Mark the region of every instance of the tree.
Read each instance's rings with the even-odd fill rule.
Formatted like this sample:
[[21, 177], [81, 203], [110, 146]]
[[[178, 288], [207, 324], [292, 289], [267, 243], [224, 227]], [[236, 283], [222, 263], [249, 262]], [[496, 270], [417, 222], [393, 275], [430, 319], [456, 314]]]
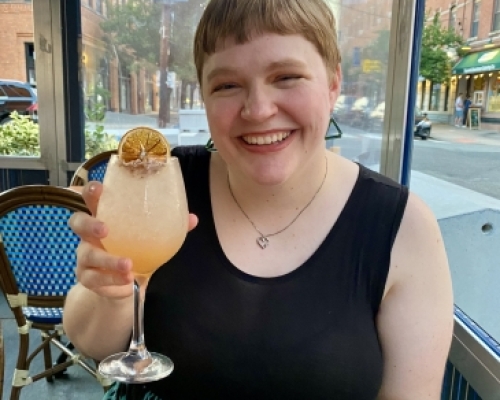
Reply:
[[420, 68], [420, 75], [431, 82], [442, 84], [448, 81], [451, 76], [452, 60], [449, 55], [450, 52], [460, 54], [460, 48], [464, 43], [463, 38], [457, 34], [451, 29], [441, 27], [440, 22], [440, 15], [437, 11], [430, 22], [425, 25], [423, 32], [421, 49]]
[[195, 31], [207, 0], [190, 0], [186, 3], [179, 3], [174, 6], [173, 34], [171, 42], [171, 67], [176, 73], [178, 77], [182, 82], [181, 89], [181, 108], [185, 108], [187, 95], [186, 91], [187, 85], [191, 85], [190, 104], [191, 109], [193, 105], [192, 96], [193, 98], [193, 89], [197, 82], [197, 76], [193, 58], [193, 40]]
[[364, 71], [363, 77], [365, 84], [365, 95], [368, 95], [373, 102], [377, 104], [385, 98], [385, 92], [387, 75], [387, 71], [389, 59], [389, 52], [390, 30], [379, 30], [375, 38], [368, 46], [363, 49], [362, 56], [363, 60], [369, 60], [374, 64], [372, 70]]
[[[151, 0], [128, 0], [122, 4], [108, 0], [107, 7], [107, 19], [100, 24], [104, 34], [104, 41], [108, 44], [110, 53], [118, 58], [120, 65], [125, 66], [131, 71], [144, 68], [152, 72], [158, 71], [162, 60], [167, 63], [166, 68], [161, 74], [160, 85], [160, 111], [166, 112], [166, 116], [160, 115], [159, 121], [162, 126], [169, 121], [170, 97], [171, 88], [166, 85], [166, 70], [171, 71], [175, 72], [180, 79], [189, 83], [196, 82], [196, 77], [192, 54], [192, 44], [194, 31], [203, 10], [206, 0], [189, 0], [168, 5], [169, 14], [168, 23], [167, 42], [161, 50], [162, 38], [165, 34], [163, 27], [164, 5], [160, 2], [155, 2]], [[164, 60], [160, 59], [163, 54]]]
[[158, 65], [159, 57], [160, 30], [161, 24], [161, 6], [150, 0], [129, 0], [122, 4], [112, 1], [108, 1], [107, 6], [107, 19], [101, 23], [101, 27], [104, 33], [104, 41], [110, 46], [115, 48], [110, 48], [110, 53], [119, 56], [119, 61], [133, 69], [138, 64], [143, 64]]

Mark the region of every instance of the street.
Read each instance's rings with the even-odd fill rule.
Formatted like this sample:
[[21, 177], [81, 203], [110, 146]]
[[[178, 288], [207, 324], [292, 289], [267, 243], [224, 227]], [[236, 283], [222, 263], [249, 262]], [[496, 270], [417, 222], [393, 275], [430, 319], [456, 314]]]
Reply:
[[[413, 146], [412, 169], [437, 178], [495, 198], [500, 200], [500, 133], [496, 132], [461, 129], [446, 125], [435, 125], [432, 129], [431, 137], [427, 140], [413, 139]], [[378, 164], [380, 160], [382, 137], [380, 132], [367, 132], [341, 124], [342, 138], [327, 141], [327, 147], [340, 146], [342, 156], [362, 163], [369, 166]], [[133, 116], [108, 112], [104, 123], [107, 132], [118, 138], [131, 126], [139, 125], [156, 127], [157, 121], [153, 116]], [[176, 145], [177, 129], [172, 129], [172, 136], [167, 128], [163, 133]], [[328, 134], [333, 136], [336, 132], [332, 127]], [[206, 144], [206, 138], [204, 140], [198, 144]]]
[[[413, 144], [412, 170], [420, 172], [495, 198], [500, 200], [500, 133], [495, 134], [449, 128], [450, 132], [433, 127], [431, 138], [425, 141], [414, 139]], [[367, 133], [348, 126], [341, 126], [343, 133], [343, 138], [328, 142], [327, 146], [340, 146], [342, 155], [347, 158], [359, 161], [367, 165], [379, 163], [381, 148], [381, 133]]]

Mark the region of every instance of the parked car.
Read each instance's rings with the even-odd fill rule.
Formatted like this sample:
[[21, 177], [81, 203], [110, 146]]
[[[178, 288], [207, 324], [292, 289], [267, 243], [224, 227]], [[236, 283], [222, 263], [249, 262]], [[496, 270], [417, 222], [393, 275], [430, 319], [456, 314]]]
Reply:
[[37, 100], [36, 90], [28, 83], [12, 80], [0, 79], [0, 124], [4, 124], [11, 121], [10, 115], [13, 111], [17, 111], [19, 114], [28, 115], [30, 106], [36, 104]]
[[356, 96], [344, 95], [340, 95], [335, 105], [333, 113], [336, 120], [341, 123], [347, 123], [350, 119], [350, 111], [352, 106], [356, 99]]
[[[382, 122], [384, 118], [385, 110], [385, 101], [380, 103], [379, 103], [371, 113], [370, 116], [374, 125], [382, 126]], [[428, 114], [422, 112], [418, 107], [415, 107], [414, 114], [414, 127]], [[430, 127], [426, 129], [427, 137], [429, 137], [432, 128]], [[428, 133], [427, 130], [428, 129]]]

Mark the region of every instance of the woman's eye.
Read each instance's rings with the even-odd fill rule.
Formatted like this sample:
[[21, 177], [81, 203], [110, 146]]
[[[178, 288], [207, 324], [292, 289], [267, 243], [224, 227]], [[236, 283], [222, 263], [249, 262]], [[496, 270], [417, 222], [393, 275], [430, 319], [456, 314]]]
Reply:
[[216, 86], [213, 90], [213, 92], [224, 91], [222, 90], [227, 90], [237, 87], [235, 86], [237, 85], [228, 83], [226, 84], [221, 84]]
[[281, 75], [283, 76], [279, 76], [277, 80], [280, 81], [289, 81], [299, 79], [302, 77], [299, 75]]

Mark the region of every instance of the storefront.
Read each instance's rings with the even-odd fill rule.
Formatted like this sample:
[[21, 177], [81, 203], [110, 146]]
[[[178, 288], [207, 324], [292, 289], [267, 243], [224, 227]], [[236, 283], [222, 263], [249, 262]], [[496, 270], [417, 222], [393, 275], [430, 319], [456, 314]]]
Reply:
[[465, 55], [456, 65], [452, 71], [456, 85], [456, 93], [469, 94], [474, 105], [480, 107], [482, 111], [483, 122], [495, 124], [500, 124], [500, 48], [496, 48]]

